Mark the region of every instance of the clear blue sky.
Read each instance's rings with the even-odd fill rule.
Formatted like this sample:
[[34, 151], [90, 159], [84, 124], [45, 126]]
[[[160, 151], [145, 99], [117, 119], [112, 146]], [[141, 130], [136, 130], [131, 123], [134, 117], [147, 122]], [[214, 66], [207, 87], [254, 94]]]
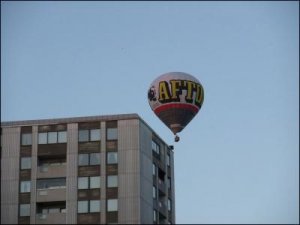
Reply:
[[[1, 120], [4, 121], [129, 113], [137, 113], [167, 142], [175, 146], [176, 223], [299, 223], [299, 2], [293, 2], [144, 2], [1, 2]], [[158, 76], [169, 71], [182, 71], [196, 76], [204, 86], [205, 97], [202, 109], [190, 124], [180, 133], [181, 141], [174, 144], [172, 132], [154, 115], [148, 104], [147, 93], [149, 85]]]

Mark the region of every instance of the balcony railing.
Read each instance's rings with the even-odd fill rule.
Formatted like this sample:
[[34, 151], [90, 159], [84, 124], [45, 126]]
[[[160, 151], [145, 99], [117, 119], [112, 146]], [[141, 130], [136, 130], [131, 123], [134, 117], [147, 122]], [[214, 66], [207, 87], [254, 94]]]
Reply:
[[66, 187], [64, 186], [60, 186], [62, 187], [56, 187], [45, 189], [38, 189], [37, 192], [37, 202], [44, 202], [61, 201], [65, 201], [66, 199]]
[[64, 163], [60, 164], [52, 164], [41, 166], [38, 167], [37, 176], [37, 178], [54, 178], [59, 176], [60, 177], [65, 177], [66, 175], [66, 164]]
[[62, 213], [60, 212], [58, 213], [41, 214], [37, 214], [36, 217], [36, 224], [65, 224], [66, 222], [66, 213]]

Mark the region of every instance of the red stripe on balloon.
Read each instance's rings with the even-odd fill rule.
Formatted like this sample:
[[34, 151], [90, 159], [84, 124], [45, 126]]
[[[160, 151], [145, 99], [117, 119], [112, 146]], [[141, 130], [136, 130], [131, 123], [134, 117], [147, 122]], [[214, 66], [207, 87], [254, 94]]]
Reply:
[[165, 104], [158, 107], [153, 111], [157, 114], [165, 110], [173, 108], [184, 109], [190, 110], [194, 112], [195, 113], [196, 113], [200, 110], [199, 109], [197, 106], [189, 104], [179, 103], [168, 103], [170, 104]]

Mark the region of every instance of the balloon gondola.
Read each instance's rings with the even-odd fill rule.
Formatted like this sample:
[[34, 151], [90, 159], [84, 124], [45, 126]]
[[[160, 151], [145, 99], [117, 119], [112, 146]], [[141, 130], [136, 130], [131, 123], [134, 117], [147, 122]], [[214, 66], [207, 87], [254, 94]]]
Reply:
[[162, 75], [158, 77], [152, 82], [148, 91], [148, 101], [151, 108], [161, 121], [172, 131], [175, 136], [175, 142], [179, 142], [179, 137], [177, 133], [181, 132], [186, 126], [194, 117], [198, 112], [201, 108], [203, 103], [204, 97], [204, 90], [200, 82], [196, 78], [189, 74], [181, 72], [171, 72]]

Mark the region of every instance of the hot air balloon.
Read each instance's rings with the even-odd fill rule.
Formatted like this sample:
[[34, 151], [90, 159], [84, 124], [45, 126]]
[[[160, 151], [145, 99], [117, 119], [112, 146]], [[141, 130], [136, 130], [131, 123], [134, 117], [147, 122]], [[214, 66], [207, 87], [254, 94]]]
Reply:
[[177, 133], [181, 132], [186, 126], [194, 117], [197, 114], [201, 107], [204, 99], [204, 90], [200, 82], [196, 78], [189, 74], [181, 72], [172, 72], [166, 73], [158, 77], [152, 82], [148, 91], [148, 98], [149, 104], [151, 108], [161, 121], [172, 131], [175, 136], [175, 142], [178, 142], [179, 140]]

